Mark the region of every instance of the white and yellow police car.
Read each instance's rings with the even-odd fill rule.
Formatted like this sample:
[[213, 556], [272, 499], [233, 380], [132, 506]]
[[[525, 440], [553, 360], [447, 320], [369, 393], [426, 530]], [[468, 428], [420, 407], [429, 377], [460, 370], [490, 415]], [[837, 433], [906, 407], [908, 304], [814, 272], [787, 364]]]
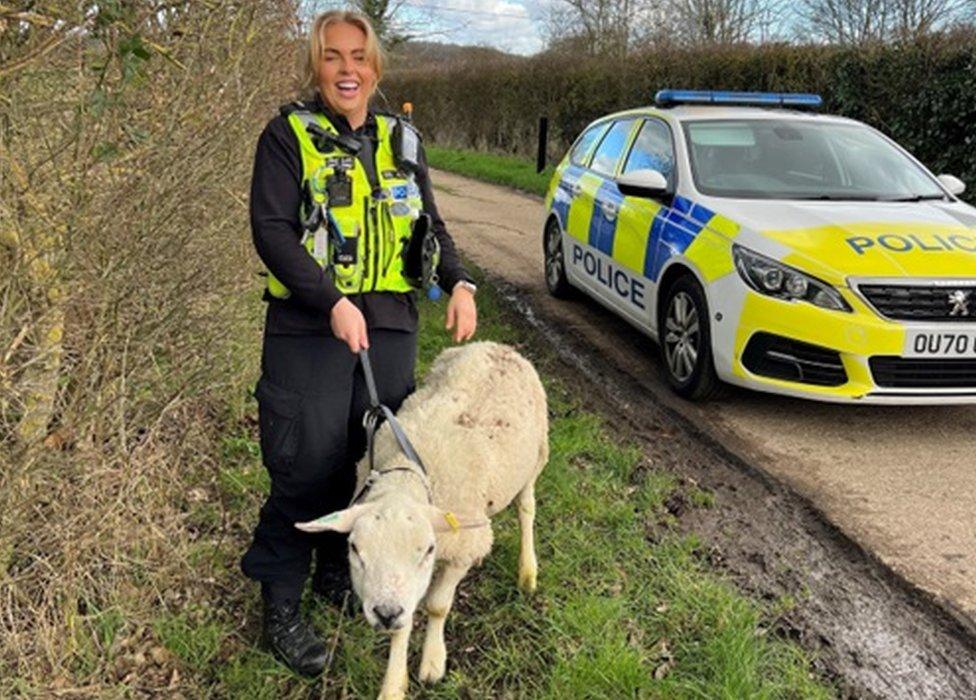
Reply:
[[663, 372], [676, 393], [692, 399], [706, 398], [723, 382], [759, 390], [825, 400], [870, 403], [976, 403], [976, 209], [958, 200], [965, 186], [954, 176], [933, 174], [891, 139], [858, 121], [810, 112], [822, 102], [817, 95], [663, 90], [656, 95], [656, 106], [617, 113], [596, 120], [583, 131], [557, 168], [548, 191], [544, 240], [546, 285], [556, 297], [578, 288], [660, 342]]

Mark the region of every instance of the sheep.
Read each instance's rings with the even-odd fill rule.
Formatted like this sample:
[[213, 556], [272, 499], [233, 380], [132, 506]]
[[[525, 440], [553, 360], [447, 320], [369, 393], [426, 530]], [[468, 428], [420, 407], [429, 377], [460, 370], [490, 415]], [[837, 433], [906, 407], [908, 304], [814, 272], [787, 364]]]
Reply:
[[518, 584], [526, 593], [536, 590], [537, 563], [534, 545], [535, 481], [548, 460], [548, 417], [545, 391], [533, 366], [511, 347], [493, 342], [479, 342], [443, 351], [434, 362], [422, 387], [405, 400], [397, 416], [427, 469], [426, 475], [402, 453], [387, 423], [380, 427], [375, 440], [375, 467], [371, 475], [367, 457], [357, 464], [357, 493], [365, 489], [357, 504], [296, 527], [308, 532], [333, 531], [349, 533], [349, 558], [352, 583], [370, 625], [391, 631], [390, 652], [380, 698], [403, 698], [408, 686], [407, 649], [414, 614], [423, 597], [428, 619], [418, 678], [425, 683], [441, 680], [446, 668], [445, 619], [453, 603], [456, 588], [471, 567], [479, 564], [492, 548], [493, 536], [490, 519], [517, 498], [520, 533]]

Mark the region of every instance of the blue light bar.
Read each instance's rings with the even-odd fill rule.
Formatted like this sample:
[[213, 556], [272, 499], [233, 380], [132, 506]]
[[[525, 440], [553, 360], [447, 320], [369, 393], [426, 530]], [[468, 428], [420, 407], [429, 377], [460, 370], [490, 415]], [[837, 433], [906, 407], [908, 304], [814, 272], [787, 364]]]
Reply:
[[657, 92], [655, 96], [655, 102], [660, 106], [671, 106], [681, 104], [716, 105], [742, 105], [788, 107], [799, 107], [816, 108], [822, 106], [822, 98], [817, 94], [794, 93], [736, 92], [728, 91], [708, 91], [664, 89]]

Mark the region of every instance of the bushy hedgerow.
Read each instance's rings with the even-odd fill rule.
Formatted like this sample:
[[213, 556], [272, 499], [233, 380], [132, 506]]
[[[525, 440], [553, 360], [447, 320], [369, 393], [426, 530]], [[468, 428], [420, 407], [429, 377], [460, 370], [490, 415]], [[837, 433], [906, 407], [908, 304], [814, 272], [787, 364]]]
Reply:
[[976, 36], [960, 32], [951, 36], [937, 36], [917, 43], [854, 48], [786, 45], [738, 46], [693, 49], [659, 48], [612, 60], [553, 55], [395, 72], [387, 77], [383, 88], [392, 105], [408, 99], [415, 104], [417, 122], [430, 141], [441, 145], [534, 156], [540, 115], [550, 118], [550, 157], [558, 157], [588, 121], [609, 112], [651, 103], [656, 90], [666, 87], [705, 89], [817, 92], [825, 98], [825, 111], [861, 119], [895, 138], [934, 171], [953, 173], [968, 183], [972, 198], [976, 185]]

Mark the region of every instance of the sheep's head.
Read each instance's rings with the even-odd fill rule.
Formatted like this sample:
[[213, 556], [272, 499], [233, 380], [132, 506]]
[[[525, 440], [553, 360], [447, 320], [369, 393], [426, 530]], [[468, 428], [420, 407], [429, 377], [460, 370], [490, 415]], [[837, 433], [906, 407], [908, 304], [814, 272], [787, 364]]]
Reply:
[[412, 617], [430, 582], [436, 556], [435, 526], [445, 522], [445, 512], [438, 508], [404, 498], [389, 497], [376, 502], [352, 506], [307, 523], [298, 523], [295, 527], [308, 532], [335, 531], [349, 533], [349, 563], [353, 587], [362, 602], [367, 621], [375, 628], [393, 630], [411, 624]]

